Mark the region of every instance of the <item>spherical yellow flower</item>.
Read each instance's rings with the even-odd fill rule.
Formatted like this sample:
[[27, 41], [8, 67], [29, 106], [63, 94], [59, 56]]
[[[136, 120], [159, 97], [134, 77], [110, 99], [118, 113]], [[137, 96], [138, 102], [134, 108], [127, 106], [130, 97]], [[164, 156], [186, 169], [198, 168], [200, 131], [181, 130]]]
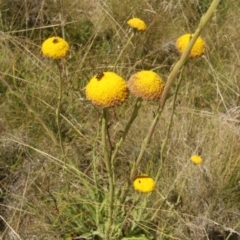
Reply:
[[155, 185], [155, 181], [150, 177], [146, 174], [142, 174], [138, 176], [137, 176], [133, 183], [134, 189], [141, 192], [145, 193], [152, 192], [154, 189]]
[[120, 105], [125, 102], [128, 96], [129, 90], [128, 92], [127, 85], [124, 79], [113, 72], [104, 72], [98, 74], [93, 77], [87, 85], [86, 88], [86, 98], [92, 102], [93, 104], [103, 108], [107, 107], [111, 107]]
[[[192, 48], [189, 56], [193, 58], [196, 57], [198, 57], [204, 54], [205, 50], [205, 44], [204, 40], [200, 37], [198, 37], [195, 43]], [[185, 50], [187, 46], [193, 35], [194, 34], [185, 34], [183, 35], [177, 39], [176, 44], [176, 46], [179, 52], [182, 54]]]
[[197, 164], [201, 164], [203, 160], [200, 156], [196, 155], [192, 155], [190, 159], [193, 163]]
[[132, 94], [145, 100], [156, 100], [160, 99], [162, 93], [165, 85], [162, 79], [155, 73], [156, 72], [143, 70], [132, 75], [129, 80], [128, 85], [129, 89]]
[[69, 44], [63, 39], [59, 37], [52, 37], [45, 40], [42, 45], [42, 51], [43, 55], [44, 55], [51, 58], [55, 59], [59, 59], [65, 57], [69, 51]]
[[133, 18], [127, 21], [128, 25], [134, 29], [136, 29], [140, 31], [145, 31], [147, 27], [144, 21], [139, 18]]

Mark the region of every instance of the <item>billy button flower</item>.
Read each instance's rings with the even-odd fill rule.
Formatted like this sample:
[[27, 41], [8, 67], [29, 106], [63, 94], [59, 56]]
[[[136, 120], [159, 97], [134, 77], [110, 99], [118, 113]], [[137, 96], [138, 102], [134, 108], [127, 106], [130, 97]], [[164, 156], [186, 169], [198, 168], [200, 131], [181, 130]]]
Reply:
[[[198, 57], [199, 57], [204, 54], [205, 50], [205, 44], [204, 40], [200, 37], [198, 37], [195, 43], [192, 48], [189, 56], [193, 58]], [[176, 47], [178, 50], [181, 55], [185, 50], [187, 46], [193, 35], [194, 34], [184, 34], [176, 40]]]
[[115, 73], [113, 72], [105, 72], [97, 74], [93, 77], [87, 85], [86, 88], [86, 98], [92, 102], [93, 104], [103, 108], [109, 107], [118, 106], [125, 102], [128, 96], [129, 92], [127, 88], [127, 85], [124, 79]]
[[145, 31], [147, 27], [144, 21], [139, 18], [133, 18], [129, 20], [128, 19], [127, 24], [134, 29], [137, 29], [139, 31]]
[[194, 164], [201, 164], [203, 160], [200, 156], [196, 155], [192, 155], [190, 159]]
[[66, 56], [69, 51], [69, 44], [63, 39], [59, 37], [51, 37], [47, 39], [42, 43], [42, 51], [43, 55], [44, 55], [51, 58], [56, 59], [64, 58]]
[[152, 192], [154, 189], [155, 185], [155, 181], [150, 177], [146, 174], [142, 174], [138, 176], [137, 176], [133, 183], [133, 186], [135, 190], [141, 192], [145, 193]]
[[162, 79], [155, 73], [156, 72], [143, 70], [132, 75], [129, 80], [128, 83], [128, 87], [131, 93], [137, 97], [141, 97], [144, 100], [156, 100], [160, 99], [162, 93], [165, 85]]

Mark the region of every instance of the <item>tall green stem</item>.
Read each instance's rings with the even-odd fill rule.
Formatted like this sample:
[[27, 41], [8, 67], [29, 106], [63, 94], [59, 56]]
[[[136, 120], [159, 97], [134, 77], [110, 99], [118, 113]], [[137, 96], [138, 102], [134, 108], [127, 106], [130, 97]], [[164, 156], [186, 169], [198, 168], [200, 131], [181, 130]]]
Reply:
[[111, 161], [113, 165], [114, 161], [119, 149], [124, 141], [128, 133], [131, 126], [136, 118], [138, 114], [138, 112], [141, 106], [142, 100], [141, 98], [137, 98], [137, 100], [134, 106], [134, 108], [131, 116], [120, 139], [117, 143], [115, 147], [115, 149], [111, 157]]
[[[61, 106], [62, 104], [62, 90], [63, 78], [63, 74], [64, 70], [62, 65], [61, 67], [61, 63], [57, 60], [57, 64], [59, 71], [58, 94], [58, 102], [56, 112], [56, 120], [58, 131], [59, 140], [61, 152], [64, 159], [64, 163], [66, 164], [65, 156], [65, 152], [62, 139], [60, 123]], [[63, 66], [63, 61], [62, 64]]]
[[110, 239], [110, 232], [112, 224], [113, 214], [114, 196], [114, 192], [113, 173], [114, 169], [112, 169], [111, 161], [110, 160], [110, 156], [107, 144], [107, 140], [108, 122], [108, 109], [106, 108], [103, 109], [102, 122], [102, 147], [104, 155], [104, 160], [108, 175], [109, 185], [109, 195], [108, 214], [108, 220], [105, 235], [105, 239], [108, 240]]
[[[220, 1], [221, 0], [213, 0], [205, 15], [203, 15], [198, 26], [198, 27], [189, 43], [186, 49], [182, 55], [180, 59], [173, 68], [171, 72], [168, 77], [165, 88], [164, 89], [160, 103], [160, 107], [163, 111], [167, 97], [167, 95], [171, 86], [175, 80], [178, 75], [179, 72], [182, 68], [188, 59], [189, 54], [194, 44], [202, 31], [210, 19], [212, 15], [216, 9]], [[171, 127], [175, 108], [176, 100], [179, 88], [182, 80], [181, 76], [180, 74], [179, 80], [175, 94], [173, 103], [173, 107], [170, 121], [166, 137], [161, 146], [161, 164], [163, 164], [163, 154], [167, 141], [168, 140]], [[160, 209], [161, 208], [158, 208], [151, 219], [151, 221], [153, 221], [157, 215], [157, 214]], [[156, 181], [158, 181], [159, 175], [160, 177], [161, 167], [160, 169], [157, 173], [156, 177]]]
[[143, 141], [140, 152], [136, 161], [131, 172], [130, 181], [132, 182], [136, 176], [137, 170], [137, 169], [139, 166], [145, 151], [148, 145], [149, 144], [153, 134], [156, 126], [161, 115], [161, 109], [158, 109], [158, 110], [152, 123], [149, 130], [147, 135]]
[[132, 168], [129, 180], [128, 181], [122, 189], [121, 195], [120, 197], [120, 201], [123, 202], [129, 187], [132, 182], [135, 178], [137, 174], [137, 170], [140, 164], [144, 153], [150, 141], [154, 131], [157, 123], [162, 111], [161, 110], [159, 107], [158, 110], [153, 121], [151, 125], [148, 133], [145, 139], [144, 139], [142, 143], [140, 152], [138, 157], [135, 163]]
[[150, 141], [162, 111], [164, 108], [165, 103], [167, 98], [167, 95], [171, 86], [177, 77], [180, 70], [186, 62], [188, 60], [189, 54], [194, 44], [205, 26], [210, 19], [212, 15], [220, 1], [221, 0], [213, 0], [206, 14], [202, 16], [198, 27], [188, 45], [186, 49], [182, 55], [180, 59], [175, 65], [168, 78], [166, 84], [164, 88], [157, 113], [152, 123], [147, 136], [143, 141], [139, 155], [133, 168], [131, 173], [130, 180], [131, 181], [135, 178], [136, 174], [137, 167], [138, 167], [140, 163], [144, 153]]
[[94, 140], [92, 156], [93, 156], [93, 178], [95, 189], [95, 196], [97, 203], [95, 207], [96, 217], [96, 225], [98, 225], [101, 219], [100, 218], [99, 209], [99, 205], [98, 203], [100, 198], [100, 194], [101, 194], [99, 190], [98, 172], [97, 169], [99, 159], [99, 155], [97, 153], [97, 146], [100, 130], [101, 129], [99, 124], [98, 123], [98, 127], [96, 136]]
[[164, 160], [163, 153], [164, 155], [165, 148], [169, 138], [170, 132], [172, 126], [174, 113], [175, 111], [176, 101], [177, 97], [180, 87], [182, 80], [182, 73], [183, 69], [182, 67], [178, 80], [179, 78], [176, 89], [174, 96], [172, 110], [170, 120], [169, 122], [166, 136], [161, 145], [160, 153], [161, 165], [158, 169], [155, 179], [156, 183], [158, 181], [162, 168], [163, 168]]
[[163, 110], [167, 97], [167, 95], [171, 86], [175, 80], [180, 70], [187, 60], [189, 56], [191, 50], [194, 45], [194, 44], [204, 28], [210, 19], [212, 15], [216, 9], [218, 5], [221, 0], [213, 0], [211, 4], [206, 13], [206, 14], [203, 15], [197, 28], [187, 47], [181, 56], [181, 57], [177, 63], [174, 66], [171, 72], [168, 77], [162, 96], [160, 104], [160, 105]]

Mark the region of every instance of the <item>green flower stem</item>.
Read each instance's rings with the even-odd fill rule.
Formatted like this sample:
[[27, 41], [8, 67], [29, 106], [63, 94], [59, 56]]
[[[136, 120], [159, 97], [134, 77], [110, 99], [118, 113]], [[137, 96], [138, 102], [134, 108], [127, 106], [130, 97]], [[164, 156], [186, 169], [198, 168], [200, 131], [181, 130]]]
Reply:
[[58, 142], [53, 132], [49, 129], [44, 121], [40, 116], [28, 103], [23, 96], [13, 89], [9, 83], [2, 77], [0, 77], [0, 79], [3, 83], [9, 89], [11, 93], [21, 100], [25, 106], [28, 110], [28, 111], [33, 113], [39, 122], [43, 127], [44, 128], [51, 139], [53, 141], [54, 145], [58, 145]]
[[132, 39], [134, 36], [134, 31], [132, 31], [132, 33], [124, 47], [122, 49], [116, 60], [114, 64], [114, 66], [113, 70], [117, 69], [116, 68], [116, 66], [123, 53], [127, 47], [130, 43]]
[[[183, 53], [180, 59], [173, 68], [171, 72], [168, 77], [162, 96], [160, 103], [160, 107], [163, 111], [167, 97], [167, 95], [171, 86], [175, 80], [178, 75], [179, 72], [185, 64], [187, 62], [189, 54], [194, 44], [211, 17], [218, 5], [220, 1], [221, 0], [213, 0], [205, 15], [203, 15], [198, 26], [198, 27], [190, 41], [186, 49]], [[175, 94], [173, 104], [172, 114], [168, 128], [167, 135], [163, 142], [161, 146], [161, 164], [163, 164], [163, 154], [167, 141], [169, 137], [170, 130], [172, 125], [172, 121], [175, 108], [176, 100], [178, 92], [181, 82], [182, 78], [181, 73], [179, 79], [179, 80]], [[157, 183], [162, 168], [161, 166], [157, 173], [156, 178], [155, 178]], [[160, 209], [161, 208], [158, 208], [151, 219], [151, 221], [153, 221], [157, 215], [157, 214]]]
[[96, 225], [99, 225], [100, 219], [101, 221], [100, 216], [99, 211], [100, 213], [99, 206], [98, 202], [99, 204], [100, 195], [99, 188], [98, 173], [97, 169], [99, 158], [98, 154], [97, 153], [97, 145], [100, 131], [100, 127], [98, 123], [98, 127], [96, 136], [94, 140], [93, 149], [92, 156], [93, 154], [93, 177], [95, 189], [94, 188], [95, 196], [97, 203], [95, 206], [96, 218]]
[[168, 126], [167, 132], [166, 136], [161, 145], [160, 153], [161, 165], [158, 169], [155, 179], [156, 184], [157, 183], [162, 169], [163, 168], [164, 160], [164, 154], [165, 148], [169, 138], [170, 132], [172, 126], [174, 113], [175, 111], [176, 101], [177, 97], [180, 87], [182, 80], [182, 74], [183, 68], [182, 68], [179, 76], [177, 85], [176, 90], [174, 96], [172, 110], [169, 123]]
[[201, 19], [197, 29], [196, 30], [187, 47], [181, 56], [181, 57], [177, 63], [176, 63], [168, 77], [162, 96], [160, 104], [160, 105], [163, 110], [167, 97], [167, 95], [171, 86], [175, 80], [180, 70], [187, 60], [189, 56], [191, 50], [197, 39], [206, 25], [210, 19], [212, 15], [216, 9], [220, 1], [221, 0], [213, 0], [211, 4], [206, 13], [206, 14], [203, 15]]
[[120, 197], [120, 202], [123, 203], [129, 188], [129, 187], [136, 177], [137, 175], [137, 170], [140, 164], [144, 153], [150, 141], [156, 126], [159, 119], [161, 115], [162, 110], [159, 105], [157, 112], [153, 121], [151, 125], [148, 133], [141, 146], [141, 149], [138, 157], [132, 168], [131, 172], [130, 177], [127, 183], [123, 186], [122, 191]]
[[138, 168], [140, 164], [145, 151], [148, 145], [149, 144], [153, 134], [156, 126], [161, 115], [162, 111], [162, 110], [159, 106], [158, 109], [154, 119], [151, 125], [148, 133], [146, 137], [143, 141], [139, 155], [134, 165], [133, 166], [130, 177], [130, 182], [132, 182], [135, 178], [137, 174], [137, 168]]
[[58, 98], [58, 103], [56, 111], [56, 121], [58, 130], [58, 134], [60, 146], [61, 152], [64, 159], [65, 165], [66, 163], [66, 161], [65, 156], [66, 158], [64, 147], [63, 145], [61, 132], [60, 121], [61, 108], [62, 102], [62, 90], [63, 78], [64, 66], [60, 66], [65, 64], [64, 63], [63, 61], [61, 63], [59, 60], [56, 61], [59, 71], [59, 81]]
[[188, 45], [186, 49], [182, 55], [180, 59], [173, 68], [173, 69], [169, 75], [161, 98], [159, 107], [157, 111], [157, 113], [152, 123], [147, 136], [144, 140], [142, 144], [140, 152], [135, 164], [133, 167], [130, 178], [131, 183], [133, 181], [136, 175], [137, 169], [140, 164], [141, 161], [144, 153], [150, 141], [162, 111], [164, 108], [165, 103], [167, 98], [167, 95], [171, 86], [175, 80], [178, 75], [179, 72], [188, 59], [189, 54], [194, 44], [204, 28], [211, 17], [216, 8], [220, 1], [221, 0], [213, 0], [206, 14], [202, 16], [198, 27]]
[[106, 108], [103, 109], [102, 120], [102, 147], [104, 155], [104, 160], [108, 175], [109, 185], [109, 202], [108, 215], [108, 219], [105, 236], [105, 239], [108, 240], [110, 239], [110, 232], [112, 224], [113, 216], [114, 195], [114, 191], [113, 174], [114, 169], [112, 169], [112, 165], [111, 164], [109, 151], [107, 145], [107, 137], [108, 119], [108, 109]]
[[125, 139], [128, 133], [131, 126], [136, 118], [138, 114], [138, 112], [141, 106], [142, 100], [141, 98], [137, 98], [137, 100], [134, 106], [134, 108], [131, 116], [120, 139], [117, 143], [115, 147], [115, 149], [111, 157], [111, 161], [113, 165], [114, 163], [114, 161], [119, 149], [124, 141], [125, 141]]

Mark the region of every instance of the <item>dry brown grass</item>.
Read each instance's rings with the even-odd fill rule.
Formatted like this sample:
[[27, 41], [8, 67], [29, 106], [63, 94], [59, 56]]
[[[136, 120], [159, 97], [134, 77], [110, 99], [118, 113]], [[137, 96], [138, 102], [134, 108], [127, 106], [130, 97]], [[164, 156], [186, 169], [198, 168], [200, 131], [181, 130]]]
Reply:
[[[105, 239], [90, 233], [104, 227], [105, 218], [96, 220], [96, 209], [100, 209], [99, 216], [104, 216], [107, 181], [106, 169], [103, 162], [100, 143], [99, 120], [102, 112], [85, 100], [84, 88], [89, 79], [100, 70], [112, 70], [114, 63], [130, 33], [125, 21], [134, 16], [142, 17], [149, 27], [147, 31], [134, 40], [132, 45], [128, 46], [116, 68], [117, 73], [127, 79], [135, 72], [142, 69], [153, 69], [165, 79], [178, 57], [171, 45], [180, 34], [194, 31], [202, 14], [211, 2], [207, 0], [182, 1], [110, 1], [26, 1], [14, 0], [15, 5], [10, 1], [1, 2], [0, 62], [1, 74], [41, 117], [50, 129], [56, 134], [55, 111], [57, 104], [57, 88], [58, 70], [52, 61], [43, 57], [40, 51], [40, 45], [43, 40], [51, 35], [64, 35], [71, 45], [71, 51], [67, 62], [69, 83], [65, 81], [61, 125], [64, 146], [68, 160], [67, 171], [62, 168], [63, 161], [59, 147], [55, 146], [33, 113], [29, 112], [21, 100], [10, 92], [4, 84], [0, 83], [1, 114], [0, 119], [0, 235], [2, 239], [86, 239]], [[156, 191], [150, 197], [142, 198], [131, 189], [126, 210], [133, 208], [132, 212], [123, 228], [126, 234], [133, 222], [141, 226], [136, 234], [122, 239], [159, 239], [238, 240], [240, 235], [240, 117], [240, 68], [239, 21], [240, 5], [237, 0], [228, 0], [221, 3], [213, 18], [202, 34], [207, 44], [207, 53], [201, 58], [191, 60], [184, 69], [183, 80], [178, 96], [169, 139], [164, 152], [164, 162]], [[143, 105], [118, 155], [117, 187], [121, 187], [139, 153], [141, 144], [154, 117], [157, 104], [143, 101]], [[174, 97], [170, 96], [167, 103], [150, 145], [145, 154], [139, 172], [148, 173], [155, 176], [160, 165], [160, 149], [167, 132]], [[135, 99], [131, 95], [128, 102], [117, 109], [110, 111], [110, 132], [114, 144], [122, 133], [131, 113]], [[188, 158], [193, 154], [200, 154], [205, 162], [199, 166], [192, 165]], [[99, 196], [94, 196], [94, 171], [93, 162], [97, 162]], [[116, 229], [125, 217], [124, 212], [115, 218]], [[148, 220], [158, 208], [157, 218], [149, 225]], [[174, 93], [174, 85], [170, 93]]]

